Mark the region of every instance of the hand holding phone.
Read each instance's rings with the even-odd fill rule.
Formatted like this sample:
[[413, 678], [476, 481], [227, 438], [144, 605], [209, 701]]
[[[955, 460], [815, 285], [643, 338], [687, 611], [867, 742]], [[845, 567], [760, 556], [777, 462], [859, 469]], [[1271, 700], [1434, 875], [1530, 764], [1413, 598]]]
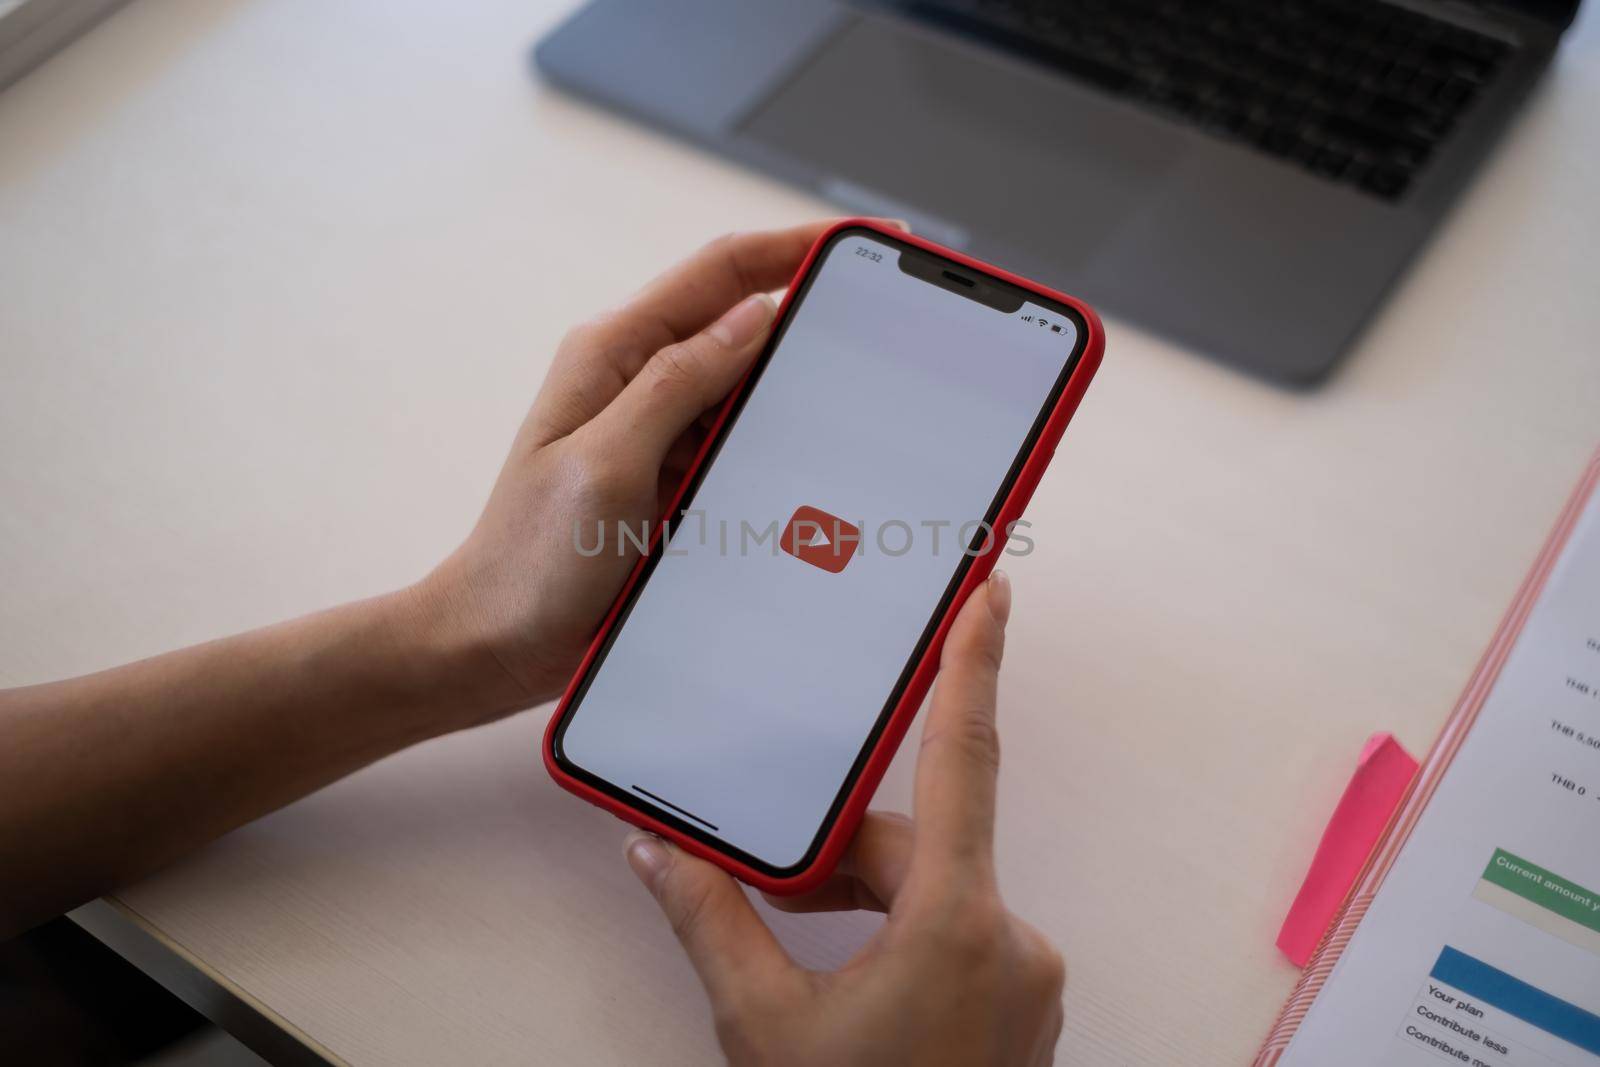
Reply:
[[993, 839], [999, 742], [996, 726], [996, 685], [1011, 594], [1007, 580], [997, 571], [964, 605], [945, 643], [916, 771], [914, 820], [875, 811], [865, 818], [836, 873], [804, 895], [768, 898], [779, 909], [802, 912], [866, 909], [888, 913], [889, 920], [857, 955], [835, 973], [804, 971], [785, 953], [734, 880], [716, 867], [651, 836], [635, 832], [626, 846], [629, 863], [657, 900], [693, 963], [712, 1001], [718, 1036], [730, 1063], [794, 1066], [1048, 1064], [1062, 1026], [1063, 960], [1041, 933], [1005, 910], [995, 881]]
[[769, 332], [774, 306], [765, 294], [787, 283], [830, 220], [780, 230], [737, 233], [714, 240], [658, 277], [623, 305], [574, 327], [561, 342], [546, 378], [513, 443], [484, 511], [466, 541], [416, 588], [423, 617], [449, 620], [435, 640], [473, 661], [488, 696], [473, 699], [465, 713], [480, 723], [557, 697], [569, 680], [640, 554], [632, 545], [588, 557], [575, 550], [576, 533], [603, 524], [637, 528], [660, 518], [672, 500], [707, 433], [701, 417], [720, 403], [753, 363]]

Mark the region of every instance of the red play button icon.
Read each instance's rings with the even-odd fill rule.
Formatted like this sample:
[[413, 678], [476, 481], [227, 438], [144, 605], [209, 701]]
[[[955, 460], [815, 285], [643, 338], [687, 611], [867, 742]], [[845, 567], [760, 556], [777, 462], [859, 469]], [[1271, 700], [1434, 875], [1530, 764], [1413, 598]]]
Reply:
[[860, 548], [861, 532], [858, 527], [820, 509], [809, 506], [801, 506], [796, 510], [786, 526], [780, 540], [780, 549], [794, 557], [830, 573], [840, 573]]

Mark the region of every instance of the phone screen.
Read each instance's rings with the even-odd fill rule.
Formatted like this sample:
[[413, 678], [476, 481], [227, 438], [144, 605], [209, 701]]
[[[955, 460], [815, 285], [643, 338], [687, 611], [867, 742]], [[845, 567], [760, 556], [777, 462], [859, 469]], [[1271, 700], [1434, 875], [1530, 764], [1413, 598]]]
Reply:
[[[986, 531], [1082, 351], [1085, 329], [1075, 311], [869, 230], [844, 230], [825, 247], [682, 505], [673, 533], [648, 566], [556, 729], [555, 752], [566, 771], [778, 877], [809, 863], [976, 551], [1007, 531]], [[581, 532], [578, 549], [615, 551], [613, 530]]]

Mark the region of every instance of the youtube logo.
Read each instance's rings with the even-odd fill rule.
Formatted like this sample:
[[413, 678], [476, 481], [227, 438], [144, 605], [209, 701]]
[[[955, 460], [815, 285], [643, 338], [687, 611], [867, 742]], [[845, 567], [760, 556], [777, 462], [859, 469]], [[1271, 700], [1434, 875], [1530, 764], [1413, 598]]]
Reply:
[[858, 527], [820, 509], [809, 506], [801, 506], [794, 513], [785, 527], [779, 543], [782, 550], [800, 560], [830, 573], [840, 573], [860, 548], [861, 532]]

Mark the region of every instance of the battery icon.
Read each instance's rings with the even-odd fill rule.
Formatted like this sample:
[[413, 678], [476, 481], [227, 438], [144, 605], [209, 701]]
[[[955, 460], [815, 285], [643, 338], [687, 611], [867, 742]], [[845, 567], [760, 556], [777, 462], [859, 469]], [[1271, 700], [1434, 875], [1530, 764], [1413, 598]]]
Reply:
[[1058, 333], [1062, 333], [1062, 327], [1058, 324], [1052, 324], [1051, 327], [1052, 332]]

